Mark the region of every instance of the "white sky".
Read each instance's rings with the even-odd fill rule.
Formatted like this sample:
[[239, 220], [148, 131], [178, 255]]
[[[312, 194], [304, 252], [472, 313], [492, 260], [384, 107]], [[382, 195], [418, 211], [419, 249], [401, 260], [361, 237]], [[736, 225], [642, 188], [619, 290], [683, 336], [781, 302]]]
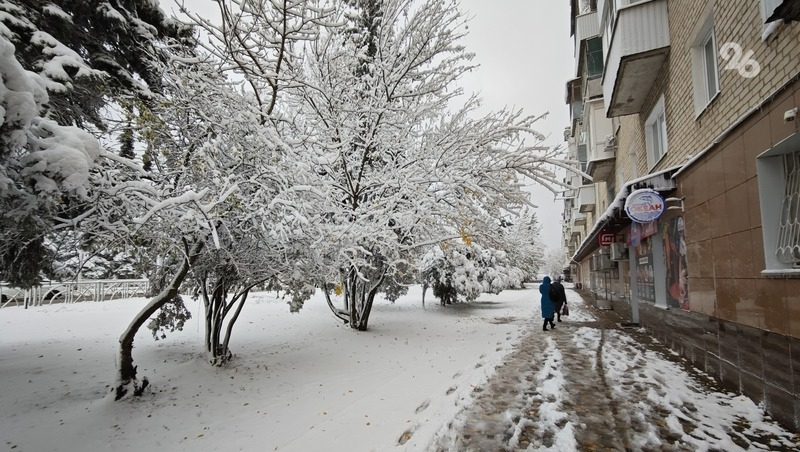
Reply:
[[[572, 43], [569, 33], [569, 1], [563, 0], [459, 0], [462, 10], [471, 20], [465, 44], [468, 50], [476, 54], [475, 63], [481, 66], [464, 77], [463, 86], [467, 92], [480, 92], [486, 109], [495, 110], [508, 106], [524, 109], [526, 114], [538, 115], [549, 111], [549, 116], [539, 124], [539, 131], [548, 136], [547, 145], [560, 145], [563, 141], [563, 129], [569, 125], [568, 110], [564, 99], [566, 81], [571, 78], [574, 65]], [[548, 249], [560, 248], [562, 201], [555, 201], [552, 193], [540, 187], [531, 187], [533, 202], [539, 206], [538, 216], [542, 225], [542, 238]], [[212, 0], [184, 0], [187, 7], [201, 14], [214, 17], [218, 14]], [[168, 13], [177, 9], [173, 0], [158, 0]]]
[[[569, 31], [569, 2], [565, 0], [460, 0], [463, 11], [471, 18], [470, 31], [465, 43], [468, 49], [476, 54], [475, 62], [482, 66], [464, 79], [464, 86], [467, 91], [480, 91], [486, 107], [494, 110], [509, 106], [523, 108], [527, 114], [538, 115], [549, 111], [549, 116], [539, 126], [539, 131], [548, 136], [547, 145], [560, 145], [563, 141], [563, 129], [569, 125], [569, 115], [565, 100], [565, 85], [574, 68], [573, 49]], [[542, 225], [542, 239], [550, 249], [560, 248], [561, 239], [561, 216], [563, 201], [555, 201], [552, 193], [540, 187], [531, 187], [533, 202], [539, 206], [538, 216]]]

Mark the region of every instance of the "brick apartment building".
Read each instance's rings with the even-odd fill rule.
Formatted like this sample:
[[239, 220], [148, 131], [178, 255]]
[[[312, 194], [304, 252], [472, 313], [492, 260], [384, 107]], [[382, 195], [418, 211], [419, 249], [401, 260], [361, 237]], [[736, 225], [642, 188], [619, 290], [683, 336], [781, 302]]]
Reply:
[[[783, 2], [779, 0], [571, 0], [576, 62], [575, 78], [566, 83], [572, 122], [566, 132], [570, 155], [589, 177], [567, 176], [572, 189], [565, 192], [564, 245], [569, 251], [572, 279], [593, 294], [600, 308], [613, 309], [626, 319], [637, 322], [731, 390], [740, 392], [763, 404], [773, 417], [794, 428], [800, 428], [800, 128], [800, 22], [766, 21]], [[662, 214], [652, 222], [646, 216]]]

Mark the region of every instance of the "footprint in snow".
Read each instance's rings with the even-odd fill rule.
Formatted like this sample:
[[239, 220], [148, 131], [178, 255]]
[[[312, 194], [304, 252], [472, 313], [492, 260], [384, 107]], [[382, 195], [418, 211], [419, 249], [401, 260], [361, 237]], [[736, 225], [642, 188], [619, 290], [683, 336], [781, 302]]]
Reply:
[[430, 404], [430, 400], [426, 400], [416, 408], [415, 413], [417, 413], [417, 414], [425, 410], [429, 405]]
[[449, 395], [453, 393], [457, 388], [456, 386], [452, 386], [454, 387], [450, 387], [446, 392], [446, 395]]
[[408, 440], [410, 440], [413, 435], [413, 430], [407, 430], [402, 433], [402, 434], [398, 440], [398, 444], [400, 445], [404, 445]]

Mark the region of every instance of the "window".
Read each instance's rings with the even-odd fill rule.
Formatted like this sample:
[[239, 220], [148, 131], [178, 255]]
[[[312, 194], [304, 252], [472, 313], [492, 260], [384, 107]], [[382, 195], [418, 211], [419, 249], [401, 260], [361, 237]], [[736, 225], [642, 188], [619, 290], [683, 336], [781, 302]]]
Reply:
[[770, 274], [800, 273], [800, 134], [795, 134], [761, 155], [757, 161], [757, 171], [764, 243], [765, 269], [763, 273]]
[[645, 124], [645, 134], [648, 164], [648, 168], [651, 169], [657, 164], [666, 153], [668, 149], [666, 117], [663, 94], [656, 103]]
[[588, 74], [588, 78], [598, 77], [602, 75], [603, 69], [603, 51], [602, 38], [598, 37], [587, 40], [586, 54]]
[[715, 46], [715, 39], [712, 31], [707, 38], [703, 46], [704, 65], [703, 70], [705, 77], [706, 98], [710, 101], [713, 96], [719, 92], [718, 78], [717, 57]]
[[720, 90], [718, 72], [718, 56], [716, 46], [716, 42], [713, 25], [713, 11], [709, 10], [705, 14], [704, 19], [699, 22], [696, 28], [694, 42], [691, 49], [694, 92], [695, 113], [698, 117], [711, 102]]
[[778, 228], [778, 234], [776, 248], [776, 257], [780, 263], [796, 267], [800, 266], [800, 151], [782, 155], [785, 187], [781, 208], [781, 213]]

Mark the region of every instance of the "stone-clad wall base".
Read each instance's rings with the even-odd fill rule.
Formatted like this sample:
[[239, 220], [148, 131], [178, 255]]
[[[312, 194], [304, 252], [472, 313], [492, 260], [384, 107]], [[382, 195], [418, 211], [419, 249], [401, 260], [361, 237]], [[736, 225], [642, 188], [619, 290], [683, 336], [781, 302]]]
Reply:
[[[800, 430], [800, 341], [790, 337], [714, 318], [701, 314], [677, 310], [665, 310], [649, 304], [639, 304], [640, 324], [657, 339], [690, 361], [697, 368], [712, 376], [726, 389], [746, 395], [757, 403], [763, 403], [768, 413], [781, 424], [795, 431]], [[630, 319], [630, 309], [627, 303], [615, 303], [614, 308], [617, 314], [626, 319]]]

